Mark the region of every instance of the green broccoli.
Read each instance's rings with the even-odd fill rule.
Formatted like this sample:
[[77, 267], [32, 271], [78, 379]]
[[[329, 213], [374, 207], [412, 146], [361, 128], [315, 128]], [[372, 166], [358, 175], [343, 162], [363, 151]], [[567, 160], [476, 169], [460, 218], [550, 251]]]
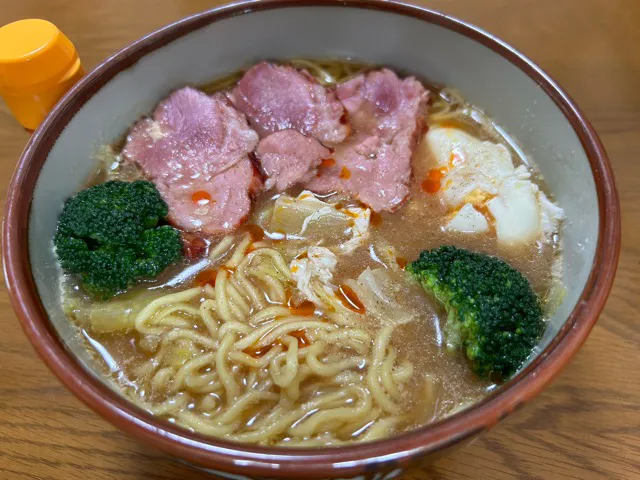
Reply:
[[59, 219], [54, 244], [62, 268], [65, 272], [81, 276], [84, 289], [98, 299], [105, 300], [127, 289], [141, 279], [152, 279], [161, 273], [167, 266], [182, 256], [182, 243], [179, 231], [167, 225], [157, 226], [168, 213], [168, 208], [153, 184], [146, 181], [110, 181], [88, 188], [66, 201]]
[[409, 273], [419, 281], [425, 290], [433, 295], [445, 308], [448, 314], [445, 330], [449, 344], [462, 348], [473, 370], [478, 376], [505, 379], [517, 371], [528, 357], [542, 334], [545, 326], [539, 301], [525, 277], [505, 262], [494, 257], [449, 246], [443, 246], [430, 251], [423, 251], [417, 260], [406, 266]]

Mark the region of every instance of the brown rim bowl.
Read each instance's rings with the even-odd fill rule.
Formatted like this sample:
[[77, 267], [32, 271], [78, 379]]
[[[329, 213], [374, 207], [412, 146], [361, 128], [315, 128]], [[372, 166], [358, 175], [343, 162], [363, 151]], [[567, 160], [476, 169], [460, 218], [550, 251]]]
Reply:
[[[230, 474], [258, 477], [309, 478], [368, 476], [384, 478], [490, 428], [544, 389], [578, 350], [596, 322], [612, 286], [620, 248], [620, 211], [611, 166], [595, 131], [568, 95], [542, 70], [510, 46], [469, 24], [424, 8], [397, 3], [360, 0], [277, 0], [245, 2], [217, 8], [182, 20], [146, 36], [107, 59], [81, 81], [59, 103], [29, 141], [18, 164], [9, 189], [3, 227], [5, 276], [14, 308], [30, 341], [46, 364], [75, 395], [110, 422], [149, 445], [198, 466]], [[289, 58], [299, 56], [322, 58], [349, 56], [411, 72], [458, 87], [472, 102], [488, 110], [536, 159], [560, 205], [567, 211], [568, 293], [551, 335], [541, 347], [541, 353], [508, 382], [475, 405], [442, 420], [389, 439], [346, 447], [287, 449], [238, 444], [190, 432], [155, 417], [125, 401], [92, 372], [56, 322], [52, 286], [51, 253], [40, 247], [41, 237], [51, 238], [54, 226], [46, 217], [56, 218], [63, 200], [84, 182], [93, 167], [85, 162], [98, 139], [117, 139], [138, 116], [147, 111], [169, 91], [185, 83], [196, 84], [264, 58]], [[570, 244], [578, 238], [586, 241], [574, 252]]]

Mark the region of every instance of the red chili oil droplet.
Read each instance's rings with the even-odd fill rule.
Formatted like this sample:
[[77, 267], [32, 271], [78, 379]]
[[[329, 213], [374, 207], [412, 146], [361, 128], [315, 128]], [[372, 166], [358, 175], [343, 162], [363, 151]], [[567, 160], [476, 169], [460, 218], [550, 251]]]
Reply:
[[274, 343], [269, 345], [258, 347], [249, 347], [244, 350], [244, 353], [254, 358], [259, 358], [266, 354], [267, 353], [275, 346], [275, 341]]
[[330, 168], [335, 166], [337, 164], [336, 163], [335, 159], [331, 158], [327, 158], [322, 160], [319, 166], [321, 168]]
[[439, 191], [441, 187], [441, 181], [447, 171], [446, 169], [442, 168], [438, 169], [431, 169], [428, 173], [421, 185], [422, 189], [427, 193], [433, 194]]
[[202, 270], [195, 278], [195, 284], [199, 286], [203, 286], [207, 284], [212, 285], [210, 286], [215, 286], [215, 283], [217, 275], [217, 270]]
[[265, 233], [263, 229], [258, 225], [254, 224], [247, 224], [246, 228], [253, 242], [258, 242], [264, 239]]
[[305, 316], [310, 316], [314, 315], [316, 308], [314, 303], [306, 300], [297, 305], [292, 305], [289, 301], [288, 307], [292, 315]]
[[345, 307], [357, 313], [364, 314], [366, 311], [365, 307], [353, 289], [347, 285], [342, 284], [336, 292], [337, 297]]
[[310, 345], [312, 343], [311, 342], [306, 335], [306, 332], [303, 330], [299, 330], [291, 332], [288, 334], [298, 339], [298, 348], [303, 348]]
[[192, 201], [198, 205], [206, 205], [211, 202], [212, 198], [210, 194], [208, 192], [204, 191], [197, 191], [192, 194]]
[[375, 227], [381, 226], [383, 222], [383, 218], [382, 215], [374, 211], [371, 212], [370, 220], [370, 224]]

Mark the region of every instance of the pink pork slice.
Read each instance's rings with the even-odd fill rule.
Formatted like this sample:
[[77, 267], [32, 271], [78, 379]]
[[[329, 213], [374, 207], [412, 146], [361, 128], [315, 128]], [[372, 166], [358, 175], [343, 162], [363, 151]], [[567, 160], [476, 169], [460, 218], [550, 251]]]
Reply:
[[316, 139], [305, 136], [295, 130], [287, 129], [269, 135], [260, 141], [255, 153], [261, 164], [263, 171], [268, 177], [265, 183], [265, 189], [275, 187], [277, 191], [283, 191], [296, 184], [307, 182], [316, 176], [318, 167], [322, 161], [330, 156], [330, 150], [321, 145]]
[[251, 209], [251, 197], [255, 190], [256, 181], [255, 170], [249, 159], [244, 159], [230, 168], [208, 180], [199, 178], [188, 181], [177, 182], [171, 185], [161, 182], [157, 183], [158, 190], [169, 206], [169, 219], [178, 227], [188, 231], [193, 231], [205, 234], [213, 234], [231, 231], [247, 219]]
[[247, 218], [251, 207], [251, 195], [258, 189], [259, 177], [248, 155], [257, 146], [258, 136], [248, 125], [245, 117], [232, 106], [224, 95], [218, 94], [211, 96], [187, 86], [174, 92], [155, 109], [152, 119], [148, 118], [141, 120], [132, 127], [123, 152], [126, 159], [138, 164], [147, 178], [154, 182], [169, 207], [169, 219], [177, 226], [187, 231], [215, 234], [232, 230]]
[[247, 116], [252, 127], [263, 137], [280, 130], [293, 129], [308, 136], [314, 137], [324, 144], [335, 144], [343, 141], [349, 133], [349, 128], [345, 123], [343, 106], [334, 93], [320, 85], [307, 71], [300, 71], [288, 66], [282, 66], [263, 62], [247, 70], [230, 96], [235, 106]]
[[334, 154], [335, 166], [321, 169], [319, 175], [305, 186], [314, 192], [342, 191], [353, 195], [376, 211], [392, 211], [399, 207], [409, 194], [409, 183], [411, 179], [411, 159], [421, 127], [419, 119], [426, 108], [428, 93], [414, 77], [399, 79], [395, 73], [387, 69], [360, 75], [338, 86], [337, 94], [347, 110], [355, 133], [344, 143], [336, 147]]

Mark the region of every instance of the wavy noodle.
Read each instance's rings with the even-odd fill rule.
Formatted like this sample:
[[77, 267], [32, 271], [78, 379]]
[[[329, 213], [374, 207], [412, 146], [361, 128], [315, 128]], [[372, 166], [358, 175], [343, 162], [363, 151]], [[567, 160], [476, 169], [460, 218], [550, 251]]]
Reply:
[[144, 408], [195, 431], [245, 442], [292, 445], [337, 444], [388, 435], [402, 423], [401, 400], [404, 385], [413, 377], [413, 366], [406, 360], [399, 362], [392, 344], [393, 325], [368, 331], [360, 314], [349, 311], [315, 313], [309, 316], [295, 315], [286, 305], [288, 293], [294, 286], [287, 263], [281, 253], [266, 242], [253, 243], [247, 234], [242, 238], [226, 237], [211, 251], [210, 261], [219, 266], [214, 284], [171, 293], [152, 301], [135, 318], [135, 328], [150, 357], [138, 368], [137, 389], [126, 388], [129, 397]]
[[393, 330], [393, 326], [385, 326], [380, 331], [374, 342], [372, 361], [367, 373], [367, 384], [380, 407], [390, 413], [398, 413], [400, 410], [399, 406], [393, 400], [389, 392], [385, 390], [383, 384], [389, 380], [384, 377], [385, 373], [382, 368], [387, 354], [387, 348]]

